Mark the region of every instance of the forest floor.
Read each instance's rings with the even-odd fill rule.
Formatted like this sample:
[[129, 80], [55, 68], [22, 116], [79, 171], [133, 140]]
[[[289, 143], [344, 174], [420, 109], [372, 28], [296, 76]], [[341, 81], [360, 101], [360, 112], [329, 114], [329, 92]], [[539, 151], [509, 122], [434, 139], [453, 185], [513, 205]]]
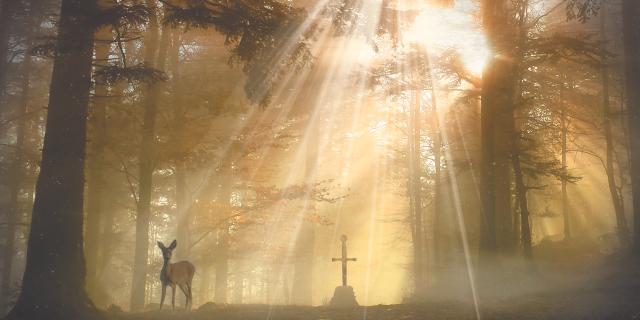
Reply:
[[[430, 302], [432, 303], [381, 305], [348, 309], [332, 309], [328, 307], [241, 305], [210, 306], [187, 312], [180, 310], [172, 311], [153, 311], [122, 315], [115, 318], [125, 320], [178, 319], [203, 320], [207, 319], [228, 320], [352, 320], [360, 319], [367, 320], [461, 319], [477, 319], [474, 305], [452, 302]], [[482, 319], [594, 319], [633, 320], [640, 319], [640, 287], [605, 291], [586, 290], [581, 292], [562, 292], [546, 295], [521, 296], [512, 300], [496, 301], [484, 304], [480, 311]]]
[[[544, 255], [541, 249], [539, 259], [548, 263], [538, 263], [535, 268], [510, 265], [493, 272], [486, 283], [477, 283], [480, 319], [515, 319], [522, 320], [537, 319], [640, 320], [640, 262], [626, 260], [615, 255], [586, 258], [582, 260], [576, 255], [564, 249]], [[448, 319], [455, 320], [477, 319], [473, 296], [468, 288], [464, 289], [465, 278], [458, 272], [437, 289], [432, 289], [421, 302], [390, 305], [379, 305], [347, 309], [334, 309], [324, 306], [316, 306], [220, 305], [208, 303], [189, 311], [178, 308], [171, 312], [169, 307], [161, 311], [150, 311], [138, 313], [107, 312], [107, 320], [149, 320], [153, 319], [200, 320], [210, 319], [221, 320], [408, 320]]]
[[[184, 319], [203, 320], [207, 319], [234, 320], [352, 320], [360, 319], [379, 320], [446, 319], [476, 319], [475, 309], [472, 305], [450, 302], [433, 302], [431, 303], [387, 305], [381, 305], [348, 309], [333, 309], [325, 307], [279, 306], [253, 305], [233, 305], [215, 306], [211, 305], [187, 312], [181, 310], [171, 311], [152, 311], [140, 313], [124, 314], [114, 317], [114, 319], [131, 320], [172, 319]], [[597, 319], [630, 320], [640, 319], [640, 287], [608, 291], [587, 290], [580, 292], [559, 292], [549, 295], [540, 295], [522, 296], [512, 300], [496, 301], [484, 305], [480, 310], [482, 319]]]
[[[615, 277], [604, 282], [587, 284], [570, 287], [556, 287], [551, 290], [537, 290], [523, 294], [519, 293], [509, 297], [508, 288], [501, 297], [486, 298], [480, 302], [481, 319], [519, 319], [523, 320], [534, 319], [587, 319], [640, 320], [640, 277], [632, 280]], [[201, 320], [209, 319], [224, 320], [377, 320], [460, 319], [477, 319], [474, 303], [435, 298], [428, 302], [390, 305], [379, 305], [347, 309], [334, 309], [324, 306], [313, 307], [295, 306], [241, 305], [218, 305], [209, 303], [191, 311], [185, 311], [179, 308], [171, 312], [169, 307], [161, 311], [151, 311], [136, 313], [111, 314], [111, 319], [124, 320], [178, 319]]]

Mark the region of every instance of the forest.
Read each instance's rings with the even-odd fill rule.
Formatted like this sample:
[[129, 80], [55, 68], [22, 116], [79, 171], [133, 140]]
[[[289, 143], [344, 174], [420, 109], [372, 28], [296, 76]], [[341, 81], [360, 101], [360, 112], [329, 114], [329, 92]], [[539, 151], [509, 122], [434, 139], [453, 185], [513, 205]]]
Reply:
[[50, 319], [391, 320], [407, 319], [640, 319], [640, 0], [0, 0], [0, 320]]

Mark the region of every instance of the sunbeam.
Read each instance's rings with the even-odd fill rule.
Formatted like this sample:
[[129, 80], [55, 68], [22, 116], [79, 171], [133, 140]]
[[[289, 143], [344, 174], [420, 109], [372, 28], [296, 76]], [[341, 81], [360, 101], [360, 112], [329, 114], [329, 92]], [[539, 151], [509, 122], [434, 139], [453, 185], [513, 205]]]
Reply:
[[640, 67], [640, 6], [633, 0], [99, 0], [0, 0], [0, 317], [12, 320], [41, 319], [279, 319], [638, 319], [640, 224]]

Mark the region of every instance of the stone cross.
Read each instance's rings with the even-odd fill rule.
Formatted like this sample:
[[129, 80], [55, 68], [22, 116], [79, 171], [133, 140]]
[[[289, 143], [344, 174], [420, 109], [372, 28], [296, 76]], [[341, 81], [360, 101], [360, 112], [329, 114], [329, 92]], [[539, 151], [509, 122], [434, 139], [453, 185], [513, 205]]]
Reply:
[[346, 245], [347, 237], [346, 235], [342, 235], [340, 239], [342, 243], [342, 257], [340, 258], [332, 258], [332, 262], [339, 261], [343, 262], [342, 263], [342, 284], [343, 286], [347, 286], [347, 262], [350, 261], [357, 261], [357, 259], [355, 258], [347, 258], [347, 249]]

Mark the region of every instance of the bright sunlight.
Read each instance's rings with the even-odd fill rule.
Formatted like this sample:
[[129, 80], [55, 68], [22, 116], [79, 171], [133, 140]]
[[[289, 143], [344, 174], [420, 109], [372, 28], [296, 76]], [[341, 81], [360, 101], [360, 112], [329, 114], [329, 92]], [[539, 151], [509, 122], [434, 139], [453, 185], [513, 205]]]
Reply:
[[640, 5], [637, 0], [65, 0], [0, 0], [0, 318], [14, 320], [49, 319], [303, 320], [540, 319], [637, 319], [640, 312], [640, 51]]

